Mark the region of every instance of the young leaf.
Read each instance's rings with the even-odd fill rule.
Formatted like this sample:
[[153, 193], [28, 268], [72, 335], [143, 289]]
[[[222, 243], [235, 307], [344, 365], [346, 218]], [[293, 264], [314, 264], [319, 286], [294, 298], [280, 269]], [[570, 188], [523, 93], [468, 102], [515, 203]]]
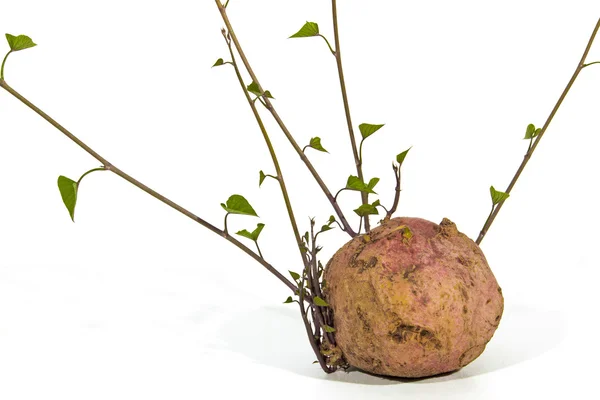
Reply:
[[298, 281], [300, 279], [300, 275], [297, 273], [292, 271], [288, 271], [293, 279], [295, 280], [293, 281]]
[[359, 125], [359, 129], [361, 133], [363, 139], [365, 139], [370, 136], [384, 126], [386, 124], [381, 124], [377, 125], [364, 123]]
[[[377, 194], [374, 191], [359, 178], [356, 176], [349, 176], [348, 181], [347, 179], [346, 189], [359, 191], [373, 194]], [[377, 183], [376, 181], [375, 184]]]
[[235, 194], [230, 196], [226, 204], [221, 203], [221, 205], [228, 213], [254, 216], [258, 216], [255, 211], [249, 203], [244, 197], [240, 195]]
[[261, 186], [264, 181], [266, 177], [266, 176], [262, 170], [260, 170], [259, 175], [259, 187]]
[[532, 139], [534, 136], [536, 129], [534, 124], [529, 124], [526, 129], [526, 133], [524, 139]]
[[496, 190], [492, 185], [490, 188], [490, 192], [493, 204], [494, 205], [495, 205], [505, 200], [509, 197], [508, 193], [501, 192]]
[[369, 204], [363, 204], [358, 208], [353, 211], [358, 215], [362, 217], [364, 217], [368, 215], [378, 215], [379, 213], [375, 205]]
[[288, 38], [298, 38], [309, 37], [318, 36], [319, 34], [319, 28], [317, 23], [307, 21], [299, 31]]
[[328, 333], [332, 333], [336, 331], [336, 329], [332, 327], [327, 325], [323, 325], [323, 327], [324, 331]]
[[73, 222], [74, 222], [74, 213], [77, 199], [78, 183], [66, 177], [61, 175], [57, 180], [59, 190], [63, 201], [68, 211]]
[[401, 153], [396, 156], [396, 160], [400, 166], [401, 166], [407, 154], [412, 147], [410, 147], [410, 148]]
[[329, 152], [321, 145], [321, 141], [320, 137], [314, 137], [310, 139], [309, 147], [313, 148], [316, 150], [323, 152]]
[[293, 301], [292, 297], [291, 296], [287, 296], [289, 297], [282, 303], [285, 304], [292, 303]]
[[367, 188], [371, 190], [372, 191], [379, 181], [381, 179], [376, 177], [374, 178], [372, 178], [367, 185]]
[[[252, 93], [258, 96], [262, 96], [263, 94], [263, 93], [261, 93], [257, 83], [253, 81], [250, 85], [247, 86], [247, 90], [251, 93]], [[269, 98], [273, 98], [270, 92], [268, 90], [264, 92], [264, 95], [264, 96]]]
[[36, 45], [29, 36], [23, 35], [15, 36], [7, 33], [5, 35], [12, 52], [13, 51], [18, 51], [22, 50], [36, 46]]
[[212, 67], [220, 66], [224, 65], [224, 60], [221, 58], [219, 58], [213, 65]]
[[380, 202], [380, 200], [378, 199], [372, 203], [372, 206], [377, 207], [381, 205]]
[[332, 226], [327, 225], [323, 225], [321, 228], [320, 232], [325, 232], [334, 228], [330, 227]]
[[313, 299], [315, 305], [324, 307], [328, 307], [329, 305], [327, 302], [320, 297], [319, 296], [315, 296]]
[[335, 222], [336, 220], [334, 216], [332, 215], [329, 217], [328, 224], [331, 224]]
[[537, 137], [541, 131], [542, 130], [541, 128], [537, 128], [534, 133], [533, 136], [533, 138]]
[[244, 237], [248, 238], [254, 241], [257, 241], [259, 236], [265, 225], [265, 224], [261, 223], [257, 223], [257, 227], [254, 231], [250, 232], [244, 229], [235, 233], [237, 234]]

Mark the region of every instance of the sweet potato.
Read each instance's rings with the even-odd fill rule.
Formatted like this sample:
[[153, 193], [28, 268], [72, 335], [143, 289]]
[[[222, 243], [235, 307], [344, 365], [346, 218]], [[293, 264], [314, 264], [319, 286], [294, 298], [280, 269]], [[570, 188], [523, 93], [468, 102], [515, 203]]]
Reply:
[[425, 377], [456, 370], [468, 364], [481, 354], [497, 328], [503, 312], [503, 298], [501, 290], [480, 248], [468, 237], [457, 230], [456, 225], [446, 218], [439, 224], [418, 218], [394, 218], [373, 229], [369, 235], [357, 236], [338, 250], [325, 267], [326, 298], [333, 310], [337, 345], [350, 365], [372, 373], [400, 377]]

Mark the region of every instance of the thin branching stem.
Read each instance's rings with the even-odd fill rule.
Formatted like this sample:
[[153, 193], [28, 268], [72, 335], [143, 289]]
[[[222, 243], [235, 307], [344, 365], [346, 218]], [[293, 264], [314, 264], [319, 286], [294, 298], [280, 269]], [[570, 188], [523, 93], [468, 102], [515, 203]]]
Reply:
[[297, 247], [299, 251], [305, 268], [308, 268], [308, 261], [304, 252], [301, 236], [297, 224], [281, 168], [273, 146], [267, 131], [261, 118], [255, 103], [251, 97], [249, 92], [246, 87], [234, 54], [229, 35], [223, 32], [224, 37], [231, 55], [234, 68], [238, 81], [262, 134], [272, 160], [276, 173], [291, 225], [296, 242]]
[[395, 176], [396, 183], [395, 190], [395, 194], [393, 204], [389, 211], [387, 211], [385, 219], [389, 220], [396, 211], [399, 203], [401, 191], [401, 173], [400, 166], [393, 165], [393, 168]]
[[[310, 161], [295, 140], [274, 107], [269, 98], [263, 96], [265, 106], [271, 114], [286, 137], [314, 178], [324, 193], [334, 209], [344, 228], [343, 230], [353, 238], [356, 234], [350, 226], [341, 209], [328, 188]], [[261, 93], [264, 93], [264, 90], [250, 65], [240, 44], [230, 22], [225, 8], [220, 0], [215, 0], [227, 30], [245, 68], [252, 79], [257, 85]]]
[[[509, 195], [529, 160], [561, 105], [582, 69], [591, 64], [585, 64], [586, 59], [593, 43], [600, 26], [600, 18], [596, 24], [581, 58], [572, 76], [555, 105], [537, 137], [525, 155], [523, 160], [516, 173], [505, 191]], [[499, 202], [484, 224], [476, 241], [477, 244], [480, 244], [488, 231], [490, 227], [506, 200]]]
[[[344, 76], [339, 37], [337, 11], [337, 4], [336, 0], [332, 0], [332, 12], [334, 36], [335, 48], [335, 54], [344, 108], [348, 130], [358, 177], [362, 181], [364, 182], [362, 167], [362, 161], [359, 155], [356, 143], [351, 117], [347, 92]], [[369, 218], [367, 215], [364, 219], [366, 233], [370, 233], [370, 225]], [[364, 192], [361, 192], [362, 205], [368, 204], [368, 194]]]
[[234, 238], [203, 219], [140, 182], [115, 166], [83, 142], [69, 131], [7, 84], [4, 80], [0, 79], [0, 86], [32, 110], [74, 142], [81, 148], [101, 163], [104, 169], [109, 170], [145, 192], [208, 229], [214, 233], [222, 237], [243, 251], [259, 263], [274, 275], [290, 289], [295, 293], [297, 292], [297, 286], [275, 269], [272, 265], [265, 261], [262, 257]]

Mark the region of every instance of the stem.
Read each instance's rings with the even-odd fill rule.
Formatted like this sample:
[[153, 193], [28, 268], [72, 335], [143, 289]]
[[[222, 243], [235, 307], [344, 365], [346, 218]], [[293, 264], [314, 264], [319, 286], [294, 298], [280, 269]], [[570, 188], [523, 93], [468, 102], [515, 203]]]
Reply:
[[[343, 70], [338, 27], [337, 8], [337, 4], [336, 0], [332, 0], [332, 10], [334, 34], [335, 46], [336, 50], [334, 54], [336, 59], [337, 66], [343, 102], [346, 119], [354, 158], [357, 171], [357, 175], [360, 180], [364, 182], [362, 167], [362, 161], [358, 153], [351, 117]], [[370, 233], [370, 227], [369, 216], [364, 217], [365, 223], [365, 229], [366, 233]], [[368, 204], [368, 198], [367, 193], [361, 192], [362, 205]]]
[[[526, 154], [516, 173], [512, 179], [505, 193], [509, 194], [513, 188], [526, 165], [551, 122], [562, 103], [578, 76], [582, 69], [586, 66], [585, 61], [590, 50], [596, 35], [600, 27], [600, 18], [596, 24], [579, 63], [578, 64], [576, 69], [551, 112], [535, 141]], [[478, 245], [480, 244], [503, 205], [505, 201], [500, 201], [495, 208], [486, 221], [476, 241]]]
[[2, 63], [0, 70], [0, 80], [4, 80], [4, 69], [6, 61], [8, 57], [12, 52], [14, 50], [9, 50], [11, 51], [8, 51], [3, 60]]
[[93, 169], [92, 169], [84, 173], [79, 179], [76, 183], [79, 185], [83, 178], [87, 175], [93, 172], [98, 171], [103, 171], [107, 169], [108, 168], [104, 167], [105, 166]]
[[[331, 193], [310, 161], [302, 151], [301, 147], [297, 143], [273, 106], [269, 98], [263, 97], [266, 107], [270, 112], [284, 134], [299, 156], [311, 173], [331, 204], [344, 227], [344, 231], [352, 237], [357, 235], [351, 228], [339, 206]], [[245, 67], [253, 81], [257, 84], [261, 93], [265, 93], [258, 79], [252, 69], [246, 57], [228, 18], [225, 7], [221, 4], [220, 0], [215, 0], [216, 3], [231, 39]]]
[[274, 275], [290, 289], [295, 293], [298, 289], [296, 285], [289, 280], [262, 258], [243, 244], [223, 231], [179, 205], [133, 178], [113, 165], [84, 143], [52, 118], [13, 89], [2, 79], [0, 79], [0, 86], [35, 112], [102, 164], [106, 170], [109, 170], [145, 192], [208, 229], [214, 233], [224, 238], [253, 258]]
[[600, 61], [594, 61], [596, 62], [592, 62], [590, 63], [584, 64], [582, 68], [584, 68], [594, 64], [600, 64]]
[[389, 220], [395, 212], [397, 209], [399, 202], [401, 190], [401, 169], [400, 171], [401, 166], [395, 167], [397, 166], [393, 165], [394, 172], [396, 179], [395, 195], [392, 207], [390, 209], [386, 214], [385, 220]]
[[285, 182], [278, 159], [268, 134], [256, 107], [256, 105], [250, 96], [242, 77], [238, 66], [236, 62], [232, 47], [231, 42], [225, 33], [224, 37], [229, 49], [235, 72], [242, 90], [252, 110], [253, 114], [263, 136], [273, 163], [284, 200], [298, 249], [302, 258], [304, 267], [307, 268], [308, 264], [306, 257], [302, 250], [302, 242]]
[[331, 45], [326, 37], [321, 34], [317, 35], [321, 37], [324, 39], [332, 54], [335, 56], [335, 54], [336, 54]]

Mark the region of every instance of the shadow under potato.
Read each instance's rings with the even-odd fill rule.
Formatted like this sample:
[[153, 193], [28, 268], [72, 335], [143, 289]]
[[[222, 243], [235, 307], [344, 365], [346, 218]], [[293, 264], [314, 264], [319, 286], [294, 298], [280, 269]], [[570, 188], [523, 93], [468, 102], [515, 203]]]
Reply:
[[[559, 312], [535, 309], [520, 305], [506, 304], [503, 322], [485, 351], [480, 357], [467, 366], [457, 371], [425, 378], [397, 378], [370, 374], [352, 367], [346, 372], [339, 371], [329, 375], [324, 373], [317, 364], [312, 364], [314, 356], [307, 341], [305, 330], [296, 307], [264, 307], [236, 314], [234, 318], [225, 321], [219, 330], [219, 336], [227, 350], [235, 352], [259, 363], [316, 379], [370, 385], [390, 385], [406, 383], [434, 383], [467, 378], [493, 372], [537, 357], [558, 345], [565, 336], [565, 331], [560, 328], [564, 319]], [[549, 332], [547, 326], [553, 326], [557, 328]]]

